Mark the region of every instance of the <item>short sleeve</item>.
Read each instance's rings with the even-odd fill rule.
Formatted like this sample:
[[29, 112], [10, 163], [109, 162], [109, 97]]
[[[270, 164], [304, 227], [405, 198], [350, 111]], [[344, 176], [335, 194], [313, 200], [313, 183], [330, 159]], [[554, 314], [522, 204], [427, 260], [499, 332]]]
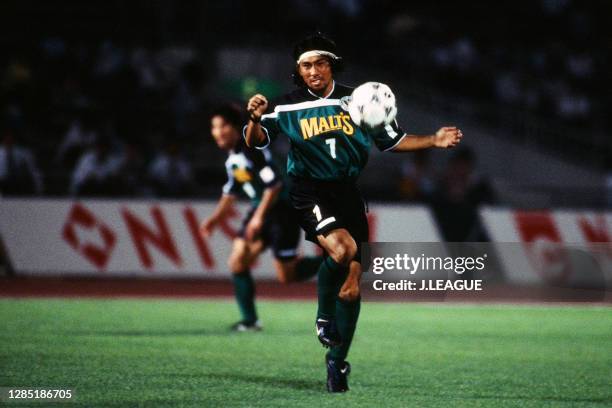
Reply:
[[373, 140], [377, 147], [381, 151], [387, 151], [393, 149], [406, 135], [404, 131], [398, 125], [396, 119], [390, 124], [385, 126], [374, 130], [370, 130], [368, 133]]
[[280, 172], [272, 156], [272, 155], [268, 149], [261, 150], [264, 158], [264, 162], [262, 166], [258, 168], [258, 176], [264, 186], [268, 188], [278, 184], [281, 180]]

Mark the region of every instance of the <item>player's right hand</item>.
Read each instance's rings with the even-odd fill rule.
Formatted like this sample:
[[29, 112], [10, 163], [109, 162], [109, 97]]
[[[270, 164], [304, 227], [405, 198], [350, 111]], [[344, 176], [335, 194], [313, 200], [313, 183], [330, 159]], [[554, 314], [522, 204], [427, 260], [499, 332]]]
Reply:
[[206, 238], [210, 237], [216, 226], [217, 222], [214, 218], [209, 218], [205, 220], [201, 224], [200, 228], [200, 232], [202, 236]]
[[247, 104], [247, 110], [252, 117], [257, 120], [261, 119], [261, 116], [265, 113], [269, 106], [268, 101], [264, 95], [257, 94], [250, 98]]

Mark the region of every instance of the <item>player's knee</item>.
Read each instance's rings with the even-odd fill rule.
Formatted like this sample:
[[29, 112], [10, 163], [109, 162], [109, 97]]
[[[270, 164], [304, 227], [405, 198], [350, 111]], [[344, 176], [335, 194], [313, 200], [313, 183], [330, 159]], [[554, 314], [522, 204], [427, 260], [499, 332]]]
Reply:
[[330, 255], [335, 262], [342, 265], [348, 265], [354, 258], [357, 252], [357, 247], [355, 242], [351, 239], [345, 239], [341, 240], [339, 239]]
[[239, 274], [244, 272], [248, 269], [248, 265], [245, 261], [246, 257], [240, 256], [232, 256], [228, 261], [228, 266], [232, 274]]

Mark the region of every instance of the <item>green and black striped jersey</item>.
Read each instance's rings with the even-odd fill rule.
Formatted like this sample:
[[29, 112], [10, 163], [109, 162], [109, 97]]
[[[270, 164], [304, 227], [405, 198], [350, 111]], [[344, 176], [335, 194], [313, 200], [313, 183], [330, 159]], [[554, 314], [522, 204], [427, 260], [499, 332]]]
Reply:
[[257, 148], [264, 148], [281, 133], [289, 138], [291, 146], [287, 162], [287, 171], [289, 175], [311, 179], [330, 181], [354, 181], [366, 165], [372, 141], [381, 151], [392, 150], [405, 135], [396, 122], [380, 129], [367, 131], [355, 125], [341, 103], [342, 99], [351, 95], [352, 88], [335, 83], [332, 92], [325, 98], [319, 97], [308, 89], [299, 89], [284, 96], [275, 103], [271, 103], [269, 113], [262, 116], [261, 125], [268, 139], [264, 145]]
[[[252, 206], [257, 206], [261, 200], [264, 190], [284, 181], [281, 173], [274, 162], [269, 149], [255, 150], [247, 148], [244, 141], [240, 139], [236, 147], [230, 151], [226, 160], [225, 164], [228, 180], [223, 187], [223, 193], [231, 195], [242, 195], [249, 198]], [[286, 184], [283, 182], [283, 187], [278, 199], [288, 199]]]

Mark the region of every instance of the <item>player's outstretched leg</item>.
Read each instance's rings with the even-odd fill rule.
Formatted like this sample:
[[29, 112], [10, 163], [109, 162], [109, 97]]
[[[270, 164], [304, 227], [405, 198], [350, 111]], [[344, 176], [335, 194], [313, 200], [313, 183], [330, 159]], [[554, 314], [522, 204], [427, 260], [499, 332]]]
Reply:
[[258, 320], [255, 304], [255, 285], [249, 267], [253, 259], [252, 252], [245, 240], [239, 238], [234, 240], [232, 252], [229, 261], [229, 266], [232, 272], [235, 296], [239, 307], [242, 319], [230, 328], [234, 331], [257, 331], [261, 330], [261, 326]]

